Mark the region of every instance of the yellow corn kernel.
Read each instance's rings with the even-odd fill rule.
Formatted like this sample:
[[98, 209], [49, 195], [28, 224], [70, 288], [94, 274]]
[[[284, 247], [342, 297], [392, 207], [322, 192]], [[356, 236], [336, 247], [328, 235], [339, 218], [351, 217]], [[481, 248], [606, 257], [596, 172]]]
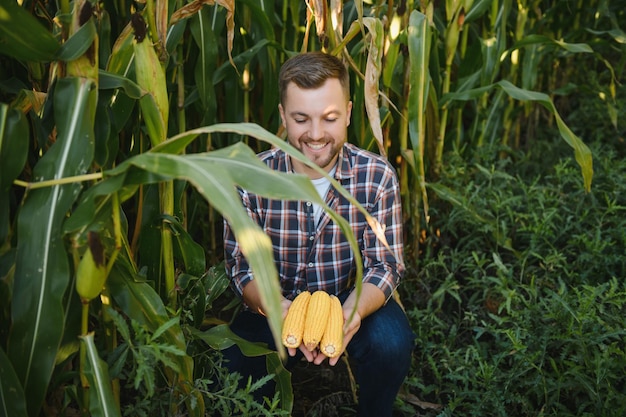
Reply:
[[328, 316], [328, 323], [320, 344], [320, 349], [322, 353], [330, 358], [338, 357], [343, 347], [343, 310], [341, 307], [341, 301], [332, 294], [330, 297], [330, 310]]
[[327, 324], [330, 306], [330, 295], [322, 290], [313, 292], [308, 306], [304, 329], [303, 342], [309, 351], [313, 351], [318, 345], [324, 333]]
[[298, 348], [302, 342], [304, 327], [308, 304], [311, 297], [311, 292], [305, 291], [299, 294], [292, 302], [283, 323], [282, 340], [284, 346], [290, 348]]
[[338, 357], [341, 352], [343, 347], [343, 329], [344, 321], [342, 305], [339, 299], [335, 295], [330, 295], [330, 308], [327, 326], [320, 343], [320, 349], [323, 354], [330, 358]]

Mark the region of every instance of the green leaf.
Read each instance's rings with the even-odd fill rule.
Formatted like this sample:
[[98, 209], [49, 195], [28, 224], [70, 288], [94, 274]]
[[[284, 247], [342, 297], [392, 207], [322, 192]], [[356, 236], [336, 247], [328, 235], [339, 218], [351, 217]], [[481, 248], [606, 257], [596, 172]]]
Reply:
[[268, 348], [265, 344], [259, 343], [254, 343], [242, 338], [231, 331], [228, 325], [224, 324], [216, 326], [204, 331], [193, 328], [189, 329], [192, 336], [195, 338], [203, 341], [212, 348], [216, 350], [223, 350], [235, 345], [237, 345], [244, 355], [251, 357], [266, 355], [273, 353], [275, 353], [275, 351]]
[[425, 187], [425, 154], [427, 109], [430, 91], [432, 84], [429, 70], [431, 34], [426, 16], [414, 10], [410, 15], [408, 31], [408, 43], [410, 66], [410, 87], [408, 100], [411, 104], [408, 108], [408, 130], [412, 146], [413, 160], [412, 166], [418, 179], [415, 189], [420, 190], [425, 218], [429, 218], [428, 211], [428, 198]]
[[187, 407], [190, 415], [198, 416], [204, 414], [204, 403], [200, 394], [196, 391], [192, 391], [193, 385], [193, 359], [187, 355], [182, 356], [177, 353], [186, 351], [186, 344], [185, 337], [179, 324], [168, 316], [165, 306], [156, 291], [146, 282], [141, 281], [135, 266], [130, 259], [127, 242], [124, 242], [123, 248], [112, 270], [107, 283], [111, 296], [126, 315], [145, 327], [153, 334], [158, 331], [157, 335], [170, 345], [176, 348], [176, 353], [167, 357], [177, 368], [179, 382], [177, 386], [185, 395], [194, 397], [195, 407]]
[[2, 348], [0, 348], [0, 416], [23, 417], [27, 417], [26, 406], [26, 401], [23, 389], [9, 359]]
[[210, 307], [215, 300], [230, 286], [230, 280], [225, 269], [223, 260], [219, 265], [213, 266], [209, 269], [203, 277], [203, 280], [207, 282], [204, 287], [206, 288], [205, 296], [207, 305]]
[[114, 396], [108, 372], [108, 368], [105, 362], [100, 359], [94, 341], [94, 333], [83, 336], [80, 336], [86, 350], [87, 356], [84, 373], [89, 383], [89, 410], [92, 417], [122, 417]]
[[20, 60], [31, 61], [49, 61], [53, 60], [56, 53], [60, 46], [52, 34], [33, 16], [15, 2], [10, 0], [2, 0], [0, 3], [0, 54], [6, 55]]
[[565, 142], [574, 149], [575, 158], [581, 168], [585, 191], [590, 192], [593, 175], [593, 161], [591, 151], [583, 141], [570, 130], [561, 117], [549, 96], [546, 94], [521, 89], [507, 81], [503, 80], [495, 84], [504, 90], [510, 96], [515, 99], [523, 101], [537, 101], [551, 112], [554, 116], [560, 133]]
[[0, 103], [0, 161], [3, 161], [0, 165], [0, 245], [4, 242], [8, 235], [10, 214], [10, 199], [9, 195], [13, 181], [18, 177], [25, 164], [28, 151], [28, 142], [23, 139], [30, 135], [26, 119], [21, 112], [11, 109], [6, 104]]
[[[70, 272], [65, 245], [61, 232], [61, 227], [81, 188], [80, 184], [66, 184], [30, 190], [24, 199], [17, 221], [17, 242], [16, 268], [12, 309], [13, 324], [9, 338], [8, 353], [25, 390], [29, 396], [28, 408], [30, 415], [36, 415], [43, 401], [53, 368], [57, 351], [64, 329], [64, 295], [69, 282]], [[90, 166], [93, 156], [93, 126], [97, 97], [97, 92], [93, 83], [85, 79], [65, 78], [58, 81], [53, 93], [57, 138], [54, 144], [35, 166], [33, 174], [35, 180], [58, 179], [85, 173]]]
[[472, 6], [465, 16], [465, 22], [468, 23], [479, 18], [485, 14], [492, 6], [494, 0], [481, 0], [474, 2]]
[[426, 106], [428, 98], [429, 75], [428, 66], [430, 50], [430, 44], [428, 24], [426, 16], [418, 12], [414, 11], [410, 16], [408, 31], [408, 45], [410, 61], [410, 81], [409, 100], [412, 104], [409, 108], [409, 134], [412, 144], [413, 149], [421, 154], [423, 159], [424, 150], [425, 130], [424, 132]]
[[130, 79], [118, 74], [106, 71], [101, 69], [99, 72], [99, 89], [121, 89], [130, 97], [136, 99], [141, 98], [143, 93], [140, 86]]
[[501, 89], [514, 99], [522, 101], [535, 101], [542, 105], [554, 115], [561, 136], [565, 142], [573, 148], [576, 160], [580, 167], [585, 190], [590, 192], [593, 175], [593, 161], [590, 149], [578, 136], [574, 134], [564, 122], [550, 98], [547, 94], [519, 88], [508, 81], [503, 80], [494, 84], [470, 90], [447, 94], [442, 99], [443, 103], [453, 100], [458, 100], [465, 101], [479, 98], [487, 92], [496, 87]]
[[96, 38], [97, 34], [96, 26], [93, 19], [89, 19], [86, 23], [77, 30], [61, 47], [57, 52], [55, 58], [64, 61], [72, 61], [82, 56], [93, 43]]
[[210, 12], [208, 8], [201, 8], [193, 18], [189, 20], [189, 26], [194, 40], [197, 45], [199, 52], [194, 70], [194, 79], [202, 107], [202, 111], [205, 116], [209, 113], [214, 113], [217, 106], [213, 80], [213, 74], [217, 66], [218, 58], [218, 43], [212, 29]]
[[281, 409], [291, 411], [293, 407], [294, 395], [291, 380], [291, 374], [284, 366], [278, 355], [275, 352], [266, 356], [266, 364], [267, 374], [275, 374], [276, 387], [276, 391], [280, 393], [281, 403]]
[[174, 326], [179, 326], [179, 317], [173, 317], [164, 323], [156, 329], [152, 335], [152, 339], [155, 340], [161, 336], [161, 335]]
[[268, 374], [274, 374], [277, 385], [277, 389], [281, 394], [281, 405], [283, 409], [291, 410], [293, 406], [293, 391], [291, 383], [291, 374], [285, 369], [281, 360], [275, 351], [267, 348], [265, 344], [251, 342], [240, 337], [231, 331], [227, 324], [216, 326], [204, 332], [194, 328], [190, 328], [191, 335], [195, 338], [203, 341], [216, 350], [223, 350], [236, 344], [243, 354], [250, 357], [253, 357], [265, 355]]
[[568, 43], [560, 40], [556, 40], [544, 35], [532, 34], [527, 36], [526, 36], [514, 44], [510, 50], [514, 50], [523, 47], [531, 45], [539, 45], [550, 44], [555, 45], [571, 53], [593, 53], [593, 49], [588, 44], [582, 43]]
[[[279, 45], [266, 39], [263, 39], [245, 51], [232, 58], [238, 68], [243, 68], [246, 63], [250, 62], [253, 57], [258, 54], [261, 49], [267, 46], [273, 45], [271, 46], [279, 47]], [[224, 62], [215, 72], [213, 75], [213, 83], [217, 84], [224, 80], [228, 74], [235, 71], [230, 62]]]
[[204, 249], [203, 247], [194, 241], [190, 234], [186, 231], [181, 223], [177, 219], [172, 216], [164, 215], [160, 218], [165, 219], [165, 223], [170, 227], [172, 232], [174, 241], [176, 244], [175, 249], [177, 254], [182, 260], [188, 273], [195, 276], [201, 276], [206, 271], [206, 261]]

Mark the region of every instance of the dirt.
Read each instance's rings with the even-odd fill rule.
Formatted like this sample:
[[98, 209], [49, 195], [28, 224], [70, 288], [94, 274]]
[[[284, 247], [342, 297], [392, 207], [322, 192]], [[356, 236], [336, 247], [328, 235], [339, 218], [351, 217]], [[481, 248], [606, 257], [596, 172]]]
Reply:
[[348, 417], [356, 415], [356, 403], [353, 392], [353, 382], [351, 382], [351, 374], [343, 357], [333, 368], [326, 362], [319, 366], [310, 364], [304, 360], [298, 363], [292, 372], [292, 383], [294, 394], [294, 404], [291, 417]]

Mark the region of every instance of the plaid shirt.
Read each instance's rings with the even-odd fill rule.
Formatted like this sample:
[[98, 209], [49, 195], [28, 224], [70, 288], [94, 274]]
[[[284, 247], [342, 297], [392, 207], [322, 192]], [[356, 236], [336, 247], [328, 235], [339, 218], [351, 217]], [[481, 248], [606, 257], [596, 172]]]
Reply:
[[[324, 212], [316, 228], [314, 221], [312, 202], [271, 200], [240, 190], [243, 203], [248, 213], [271, 239], [283, 295], [291, 300], [303, 290], [323, 290], [334, 295], [351, 288], [356, 270], [352, 250], [338, 225]], [[394, 170], [384, 158], [346, 143], [340, 153], [335, 178], [373, 217], [386, 227], [385, 234], [393, 255], [382, 245], [367, 223], [363, 215], [331, 186], [324, 199], [330, 207], [349, 222], [357, 239], [363, 259], [363, 282], [371, 283], [380, 288], [388, 299], [397, 286], [404, 271], [403, 257], [401, 204], [398, 181]], [[253, 277], [248, 263], [242, 254], [230, 227], [225, 222], [224, 237], [226, 267], [235, 291], [241, 296], [244, 287]], [[290, 158], [281, 150], [273, 149], [259, 154], [260, 159], [275, 171], [292, 172]]]

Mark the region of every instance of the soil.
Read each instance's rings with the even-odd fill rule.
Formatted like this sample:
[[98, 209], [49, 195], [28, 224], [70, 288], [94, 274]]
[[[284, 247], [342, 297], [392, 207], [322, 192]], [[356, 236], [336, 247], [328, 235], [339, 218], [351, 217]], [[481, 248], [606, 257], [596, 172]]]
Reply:
[[353, 393], [353, 384], [350, 371], [347, 365], [347, 361], [344, 356], [333, 368], [326, 362], [318, 366], [303, 360], [296, 365], [292, 372], [292, 383], [294, 394], [294, 404], [291, 417], [350, 417], [356, 415], [356, 400]]

